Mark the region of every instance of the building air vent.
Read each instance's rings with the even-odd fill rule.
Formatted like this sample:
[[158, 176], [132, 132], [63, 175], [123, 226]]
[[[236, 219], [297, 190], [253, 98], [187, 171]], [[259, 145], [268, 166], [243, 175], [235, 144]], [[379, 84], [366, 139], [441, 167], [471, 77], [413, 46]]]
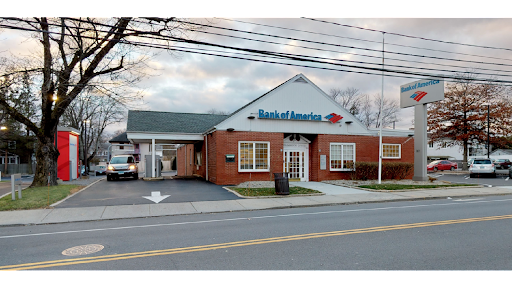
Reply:
[[298, 79], [293, 82], [297, 82], [302, 83], [306, 83], [308, 82], [301, 77], [298, 78]]

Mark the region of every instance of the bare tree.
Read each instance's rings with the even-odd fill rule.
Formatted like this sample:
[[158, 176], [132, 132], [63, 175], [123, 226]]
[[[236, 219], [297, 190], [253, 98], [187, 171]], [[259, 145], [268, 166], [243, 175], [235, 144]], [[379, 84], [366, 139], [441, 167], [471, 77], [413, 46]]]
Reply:
[[349, 87], [343, 90], [339, 88], [335, 88], [331, 89], [329, 95], [334, 101], [338, 102], [341, 106], [349, 111], [353, 115], [357, 117], [360, 112], [360, 106], [364, 95], [360, 94], [360, 90], [352, 87]]
[[[88, 155], [87, 163], [90, 163], [91, 159], [95, 157], [97, 152], [98, 147], [102, 142], [104, 130], [108, 125], [118, 123], [126, 119], [126, 111], [122, 105], [117, 105], [113, 98], [107, 97], [103, 97], [91, 94], [87, 92], [79, 97], [68, 107], [63, 115], [61, 120], [64, 125], [72, 127], [80, 131], [80, 143], [83, 143], [79, 152], [80, 158], [86, 163], [85, 155]], [[85, 129], [86, 121], [88, 121], [87, 125], [87, 129]]]
[[209, 114], [223, 115], [227, 115], [231, 114], [227, 111], [218, 110], [214, 108], [209, 109], [206, 113]]
[[[374, 95], [373, 100], [366, 94], [362, 94], [358, 89], [351, 87], [345, 89], [335, 88], [331, 89], [328, 96], [345, 108], [368, 128], [372, 126], [379, 127], [380, 123], [379, 124], [380, 106], [380, 94]], [[398, 100], [384, 99], [382, 112], [382, 116], [383, 127], [386, 127], [393, 123], [393, 121], [398, 121], [396, 115], [400, 110]]]
[[376, 122], [375, 116], [372, 110], [372, 105], [370, 97], [368, 94], [364, 94], [362, 98], [361, 103], [360, 113], [358, 118], [368, 129], [372, 124], [372, 123]]
[[4, 95], [0, 95], [0, 104], [11, 117], [24, 125], [35, 134], [38, 142], [36, 153], [37, 164], [32, 186], [45, 186], [50, 175], [50, 185], [57, 185], [57, 160], [59, 153], [54, 144], [54, 138], [60, 118], [72, 103], [88, 88], [93, 87], [98, 95], [114, 98], [117, 103], [126, 103], [138, 96], [132, 87], [146, 75], [146, 64], [151, 55], [149, 46], [170, 47], [174, 42], [185, 38], [191, 33], [188, 25], [181, 22], [174, 18], [134, 18], [128, 17], [105, 19], [81, 18], [58, 18], [36, 17], [34, 18], [0, 18], [0, 27], [28, 34], [27, 41], [33, 40], [35, 44], [39, 45], [41, 54], [34, 54], [23, 58], [9, 57], [16, 60], [11, 64], [0, 65], [0, 75], [15, 75], [27, 72], [37, 79], [39, 90], [37, 98], [40, 103], [40, 117], [35, 121], [26, 116], [6, 99]]
[[[380, 124], [379, 119], [381, 119], [382, 123], [382, 127], [389, 127], [393, 122], [398, 120], [396, 116], [400, 109], [399, 103], [397, 99], [384, 98], [382, 102], [381, 102], [381, 97], [380, 93], [374, 95], [374, 104], [376, 107], [374, 117], [375, 128], [379, 128]], [[381, 110], [382, 112], [382, 118], [380, 118], [381, 114]], [[381, 108], [381, 104], [382, 103], [382, 110]]]

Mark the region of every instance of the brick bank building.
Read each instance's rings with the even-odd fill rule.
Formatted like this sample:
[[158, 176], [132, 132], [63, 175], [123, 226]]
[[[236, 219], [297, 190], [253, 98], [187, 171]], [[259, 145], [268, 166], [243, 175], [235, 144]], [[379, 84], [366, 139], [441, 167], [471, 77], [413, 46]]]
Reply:
[[[291, 179], [303, 181], [316, 181], [342, 179], [349, 179], [352, 163], [361, 161], [378, 162], [379, 156], [379, 131], [366, 128], [363, 124], [303, 75], [299, 74], [290, 79], [229, 115], [160, 112], [131, 110], [128, 115], [127, 132], [128, 139], [135, 144], [149, 143], [154, 152], [156, 144], [184, 144], [178, 148], [177, 172], [179, 176], [196, 175], [216, 184], [223, 185], [238, 184], [247, 181], [266, 181], [273, 180], [273, 172], [288, 172]], [[414, 144], [411, 131], [383, 129], [383, 162], [414, 162]]]

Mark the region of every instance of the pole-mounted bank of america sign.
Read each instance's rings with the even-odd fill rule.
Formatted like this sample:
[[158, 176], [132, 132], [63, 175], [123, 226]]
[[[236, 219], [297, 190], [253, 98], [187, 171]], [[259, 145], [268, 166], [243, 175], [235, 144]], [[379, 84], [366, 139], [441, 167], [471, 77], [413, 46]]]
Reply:
[[425, 104], [433, 102], [444, 100], [444, 81], [435, 79], [429, 79], [427, 80], [422, 80], [410, 83], [400, 86], [400, 107], [403, 108], [414, 106], [414, 159], [414, 175], [412, 180], [419, 181], [428, 181], [426, 168], [427, 164], [427, 105]]
[[439, 101], [444, 99], [444, 81], [440, 80], [421, 80], [400, 86], [400, 107], [404, 108], [417, 105], [422, 104]]

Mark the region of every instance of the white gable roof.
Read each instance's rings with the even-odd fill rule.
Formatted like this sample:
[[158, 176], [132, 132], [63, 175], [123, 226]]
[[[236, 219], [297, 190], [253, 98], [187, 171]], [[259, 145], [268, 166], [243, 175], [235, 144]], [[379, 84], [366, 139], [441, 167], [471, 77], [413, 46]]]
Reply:
[[[250, 131], [290, 133], [329, 134], [374, 135], [374, 131], [369, 131], [360, 121], [328, 96], [318, 87], [302, 74], [299, 74], [235, 112], [227, 119], [215, 126], [216, 130], [226, 130], [231, 127], [237, 131]], [[324, 117], [333, 113], [344, 117], [335, 124]], [[292, 115], [296, 117], [297, 113], [303, 118], [307, 116], [307, 120], [300, 120], [292, 119]]]

